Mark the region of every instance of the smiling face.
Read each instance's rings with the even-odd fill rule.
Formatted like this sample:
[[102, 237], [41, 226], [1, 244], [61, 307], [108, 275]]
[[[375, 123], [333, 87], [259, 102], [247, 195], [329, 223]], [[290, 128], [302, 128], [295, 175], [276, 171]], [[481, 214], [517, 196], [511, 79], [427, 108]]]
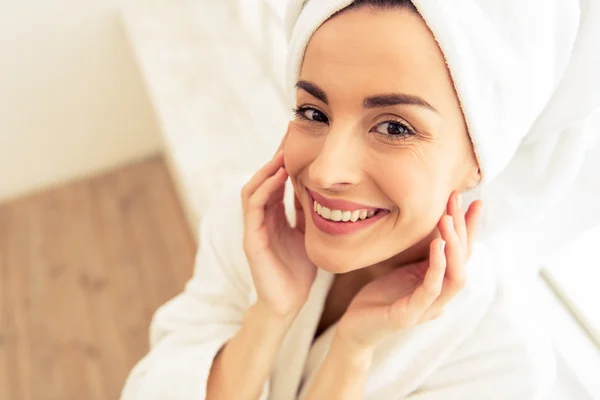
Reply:
[[[339, 13], [322, 25], [309, 41], [297, 86], [297, 116], [290, 124], [284, 148], [285, 164], [306, 216], [305, 242], [309, 257], [320, 268], [337, 273], [341, 273], [400, 259], [410, 251], [418, 257], [425, 257], [431, 237], [437, 234], [436, 224], [444, 212], [452, 191], [463, 191], [476, 184], [479, 178], [477, 166], [461, 109], [443, 56], [432, 34], [420, 16], [408, 9], [378, 10], [362, 7]], [[358, 221], [330, 221], [339, 217]], [[325, 218], [313, 210], [316, 199], [319, 211]], [[365, 214], [374, 216], [361, 221]]]

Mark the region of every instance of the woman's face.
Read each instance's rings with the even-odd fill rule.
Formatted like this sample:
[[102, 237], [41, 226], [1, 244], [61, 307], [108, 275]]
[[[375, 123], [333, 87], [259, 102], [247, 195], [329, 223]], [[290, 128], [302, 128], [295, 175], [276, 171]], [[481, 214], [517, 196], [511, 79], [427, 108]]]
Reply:
[[[306, 216], [305, 238], [308, 255], [317, 266], [331, 272], [342, 273], [377, 264], [394, 258], [411, 248], [421, 248], [437, 232], [436, 224], [444, 213], [452, 191], [462, 191], [477, 183], [478, 170], [459, 103], [442, 54], [432, 34], [420, 16], [408, 10], [375, 10], [360, 8], [339, 13], [321, 26], [309, 41], [297, 87], [297, 116], [290, 124], [284, 150], [286, 167]], [[315, 199], [319, 205], [320, 215], [313, 210]], [[337, 222], [338, 217], [351, 220]], [[360, 219], [375, 212], [374, 216]]]

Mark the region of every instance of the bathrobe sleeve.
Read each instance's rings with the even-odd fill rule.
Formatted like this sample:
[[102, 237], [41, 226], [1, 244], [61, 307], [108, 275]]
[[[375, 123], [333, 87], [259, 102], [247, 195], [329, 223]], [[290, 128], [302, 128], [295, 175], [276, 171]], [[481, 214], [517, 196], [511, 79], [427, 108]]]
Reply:
[[417, 390], [402, 399], [413, 400], [446, 400], [450, 399], [471, 400], [537, 400], [546, 399], [550, 396], [556, 377], [556, 362], [554, 350], [548, 337], [542, 333], [536, 325], [516, 316], [507, 303], [505, 297], [502, 293], [496, 300], [490, 311], [480, 323], [472, 335], [460, 346], [421, 384]]
[[[202, 218], [199, 237], [200, 247], [196, 257], [194, 273], [183, 292], [158, 309], [153, 318], [150, 329], [150, 351], [134, 368], [128, 377], [121, 395], [121, 400], [205, 400], [207, 381], [214, 357], [221, 347], [239, 331], [250, 301], [253, 289], [251, 277], [243, 250], [243, 226], [240, 191], [241, 186], [235, 185], [217, 197]], [[264, 387], [261, 399], [268, 398], [268, 381]]]

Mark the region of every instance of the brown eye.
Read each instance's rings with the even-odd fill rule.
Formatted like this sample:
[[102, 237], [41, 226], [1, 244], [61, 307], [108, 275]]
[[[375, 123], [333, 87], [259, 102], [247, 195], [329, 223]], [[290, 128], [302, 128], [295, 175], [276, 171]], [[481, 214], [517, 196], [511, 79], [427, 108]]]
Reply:
[[294, 109], [295, 113], [299, 118], [311, 121], [322, 123], [328, 123], [328, 119], [326, 115], [320, 111], [316, 109], [309, 107], [302, 107], [295, 110]]
[[413, 135], [413, 132], [407, 127], [403, 124], [393, 121], [387, 121], [377, 125], [375, 128], [375, 132], [385, 135], [398, 136], [404, 137]]

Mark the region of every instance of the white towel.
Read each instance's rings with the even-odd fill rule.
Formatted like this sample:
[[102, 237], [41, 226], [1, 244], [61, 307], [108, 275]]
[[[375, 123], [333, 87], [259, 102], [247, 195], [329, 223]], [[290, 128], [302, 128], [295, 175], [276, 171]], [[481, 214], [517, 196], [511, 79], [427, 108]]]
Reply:
[[[514, 249], [511, 253], [523, 261], [565, 241], [584, 229], [600, 223], [600, 161], [600, 146], [594, 146], [600, 129], [600, 115], [592, 115], [600, 106], [600, 2], [595, 0], [459, 0], [412, 0], [438, 42], [449, 67], [483, 176], [482, 184], [465, 196], [466, 202], [480, 197], [486, 202], [480, 237], [493, 249], [506, 255], [507, 245]], [[308, 41], [317, 28], [332, 15], [351, 4], [353, 0], [292, 0], [286, 16], [289, 38], [289, 51], [287, 80], [292, 98]]]

